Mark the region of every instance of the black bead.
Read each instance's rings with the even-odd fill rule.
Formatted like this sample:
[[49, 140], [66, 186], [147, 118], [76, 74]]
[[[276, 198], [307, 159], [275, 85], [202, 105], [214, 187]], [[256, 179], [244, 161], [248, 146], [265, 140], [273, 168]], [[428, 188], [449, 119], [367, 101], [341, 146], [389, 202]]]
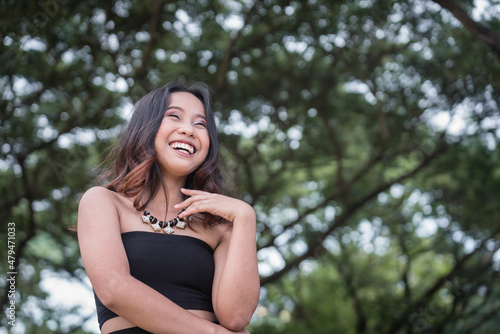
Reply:
[[154, 218], [153, 216], [153, 221], [152, 219], [151, 224], [156, 224], [157, 220], [158, 222], [157, 218]]
[[145, 217], [146, 216], [150, 215], [150, 213], [147, 209], [144, 213]]

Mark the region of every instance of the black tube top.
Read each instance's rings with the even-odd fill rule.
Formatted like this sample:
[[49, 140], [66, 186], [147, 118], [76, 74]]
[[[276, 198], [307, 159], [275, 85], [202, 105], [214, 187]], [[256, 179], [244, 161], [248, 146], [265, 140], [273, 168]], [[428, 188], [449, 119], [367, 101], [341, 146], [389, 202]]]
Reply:
[[[131, 275], [154, 289], [178, 305], [185, 309], [201, 310], [213, 312], [212, 299], [212, 288], [214, 273], [213, 251], [207, 243], [200, 239], [189, 236], [138, 231], [122, 233], [122, 239], [129, 263]], [[105, 307], [94, 292], [96, 304], [98, 320], [100, 328], [108, 320], [118, 315]]]

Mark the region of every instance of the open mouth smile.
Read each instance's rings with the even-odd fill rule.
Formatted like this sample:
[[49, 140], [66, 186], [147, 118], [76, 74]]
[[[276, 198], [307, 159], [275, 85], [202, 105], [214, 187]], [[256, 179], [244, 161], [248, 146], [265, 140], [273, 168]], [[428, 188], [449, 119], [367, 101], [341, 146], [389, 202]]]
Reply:
[[191, 145], [187, 143], [178, 141], [175, 141], [171, 143], [170, 142], [169, 146], [174, 149], [184, 154], [190, 155], [194, 154], [195, 150], [194, 146]]

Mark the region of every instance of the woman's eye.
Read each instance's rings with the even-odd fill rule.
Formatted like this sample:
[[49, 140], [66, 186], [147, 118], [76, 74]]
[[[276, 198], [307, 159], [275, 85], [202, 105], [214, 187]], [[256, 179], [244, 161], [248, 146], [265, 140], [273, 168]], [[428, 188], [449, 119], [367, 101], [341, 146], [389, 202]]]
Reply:
[[167, 117], [172, 117], [180, 120], [181, 119], [179, 115], [177, 114], [167, 114]]
[[207, 128], [207, 127], [206, 123], [202, 122], [197, 122], [193, 124], [195, 125], [202, 126], [202, 127]]

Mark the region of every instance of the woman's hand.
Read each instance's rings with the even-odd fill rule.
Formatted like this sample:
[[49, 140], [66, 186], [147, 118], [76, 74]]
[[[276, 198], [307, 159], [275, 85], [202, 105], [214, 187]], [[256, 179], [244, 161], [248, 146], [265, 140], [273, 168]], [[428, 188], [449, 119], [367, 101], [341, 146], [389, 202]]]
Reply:
[[237, 332], [235, 332], [228, 330], [222, 326], [220, 325], [222, 331], [217, 331], [217, 334], [235, 334], [233, 333], [240, 334], [250, 334], [250, 332], [249, 331], [245, 329]]
[[197, 213], [208, 213], [233, 222], [232, 227], [225, 232], [214, 252], [215, 270], [213, 284], [212, 299], [215, 313], [222, 327], [233, 333], [249, 334], [244, 329], [249, 323], [258, 303], [260, 289], [256, 251], [256, 214], [252, 207], [243, 201], [219, 194], [215, 194], [197, 190], [181, 189], [182, 193], [191, 197], [174, 206], [178, 209], [186, 209], [178, 216], [182, 218]]
[[229, 221], [234, 222], [237, 217], [248, 217], [248, 215], [256, 215], [252, 207], [243, 201], [219, 194], [215, 194], [202, 191], [182, 188], [181, 192], [190, 197], [182, 202], [175, 205], [174, 207], [178, 209], [186, 209], [178, 215], [181, 218], [197, 213], [206, 212], [223, 218]]

